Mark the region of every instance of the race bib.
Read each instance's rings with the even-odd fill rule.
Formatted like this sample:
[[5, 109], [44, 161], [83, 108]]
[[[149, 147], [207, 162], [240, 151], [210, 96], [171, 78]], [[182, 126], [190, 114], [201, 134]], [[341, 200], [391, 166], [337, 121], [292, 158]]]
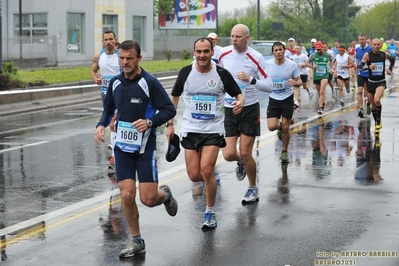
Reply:
[[337, 67], [337, 73], [340, 75], [344, 74], [344, 69], [343, 69], [341, 64], [338, 64]]
[[[227, 93], [225, 94], [225, 98], [224, 100], [226, 104], [231, 105], [232, 105], [232, 102], [236, 100], [235, 98], [231, 96]], [[237, 80], [236, 81], [237, 84], [241, 90], [243, 95], [245, 96], [245, 94], [246, 86], [242, 83]]]
[[113, 77], [112, 75], [102, 75], [101, 93], [105, 95], [107, 92], [110, 81]]
[[284, 79], [282, 78], [272, 78], [273, 90], [274, 93], [279, 93], [277, 94], [285, 92]]
[[200, 120], [210, 120], [214, 119], [215, 115], [216, 107], [216, 97], [214, 96], [205, 96], [197, 95], [191, 97], [191, 107], [192, 113], [191, 111], [192, 118]]
[[324, 66], [317, 66], [316, 69], [316, 75], [319, 76], [324, 76], [326, 73], [326, 67]]
[[371, 71], [372, 76], [381, 76], [383, 73], [384, 66], [384, 62], [375, 62], [376, 68]]
[[118, 124], [116, 141], [115, 144], [121, 151], [131, 153], [135, 153], [139, 151], [141, 146], [142, 140], [142, 136], [143, 134], [137, 131], [136, 127], [131, 126], [131, 122], [127, 122], [119, 121]]

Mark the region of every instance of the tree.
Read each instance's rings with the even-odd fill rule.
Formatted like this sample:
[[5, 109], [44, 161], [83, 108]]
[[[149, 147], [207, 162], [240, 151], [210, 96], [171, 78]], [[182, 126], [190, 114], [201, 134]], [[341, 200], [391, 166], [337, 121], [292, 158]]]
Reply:
[[155, 0], [153, 1], [154, 7], [154, 16], [155, 16], [160, 13], [169, 14], [171, 14], [172, 10], [172, 9], [174, 2], [173, 0]]
[[365, 33], [370, 39], [376, 38], [380, 38], [382, 37], [386, 39], [395, 38], [397, 37], [397, 32], [395, 32], [394, 9], [394, 1], [377, 4], [361, 13], [354, 21], [354, 25], [358, 28], [360, 33]]
[[333, 1], [329, 0], [274, 0], [270, 3], [269, 12], [273, 20], [285, 23], [284, 24], [284, 33], [282, 33], [283, 39], [287, 39], [290, 37], [304, 38], [309, 39], [314, 38], [326, 40], [330, 40], [341, 38], [346, 39], [342, 35], [343, 29], [346, 29], [346, 12], [345, 14], [346, 1], [348, 1], [348, 17], [352, 19], [361, 8], [358, 6], [354, 5], [354, 0], [337, 0]]

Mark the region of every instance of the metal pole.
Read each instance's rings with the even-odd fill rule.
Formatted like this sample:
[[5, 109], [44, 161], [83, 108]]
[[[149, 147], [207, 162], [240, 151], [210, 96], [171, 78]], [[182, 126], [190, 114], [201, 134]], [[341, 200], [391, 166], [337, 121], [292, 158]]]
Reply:
[[396, 25], [397, 27], [396, 20], [396, 11], [397, 13], [396, 8], [396, 0], [394, 2], [394, 30], [393, 37], [395, 41], [396, 39], [396, 35], [397, 29]]
[[349, 37], [348, 20], [348, 0], [346, 0], [346, 47], [348, 47]]
[[[1, 37], [0, 37], [0, 75], [1, 74], [3, 73], [2, 64], [2, 42], [3, 38]], [[1, 36], [2, 36], [2, 0], [0, 0], [0, 36]]]
[[260, 40], [260, 0], [257, 0], [257, 40]]
[[187, 35], [189, 38], [190, 34], [190, 12], [189, 1], [186, 1], [187, 13]]
[[20, 28], [19, 26], [20, 43], [20, 57], [22, 60], [22, 0], [19, 0], [19, 24]]

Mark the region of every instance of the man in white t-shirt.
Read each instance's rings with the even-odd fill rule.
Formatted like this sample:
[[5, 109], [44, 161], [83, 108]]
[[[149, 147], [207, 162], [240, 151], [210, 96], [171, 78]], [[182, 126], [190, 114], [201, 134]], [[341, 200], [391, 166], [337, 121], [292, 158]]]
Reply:
[[[298, 67], [300, 72], [300, 76], [302, 83], [303, 88], [306, 90], [310, 98], [314, 97], [313, 96], [313, 90], [309, 88], [308, 88], [307, 84], [308, 76], [308, 69], [306, 65], [307, 59], [308, 61], [308, 57], [306, 54], [302, 53], [303, 50], [301, 45], [297, 44], [295, 47], [296, 53], [297, 54], [293, 55], [292, 60], [296, 63]], [[294, 87], [294, 106], [295, 108], [299, 107], [299, 87]]]
[[[294, 108], [293, 101], [293, 87], [300, 87], [302, 84], [299, 68], [297, 67], [296, 63], [284, 57], [286, 47], [280, 42], [275, 42], [272, 47], [272, 51], [275, 58], [266, 61], [266, 70], [268, 74], [268, 78], [272, 81], [272, 92], [269, 96], [269, 103], [267, 111], [267, 126], [270, 131], [278, 130], [277, 135], [282, 142], [281, 163], [288, 163], [289, 159], [288, 152], [287, 152], [290, 139], [290, 126]], [[282, 118], [282, 122], [278, 122], [280, 118]], [[260, 90], [264, 90], [261, 87]]]
[[[245, 104], [243, 110], [239, 115], [234, 115], [231, 103], [233, 98], [226, 93], [225, 104], [225, 113], [226, 147], [222, 150], [225, 161], [237, 161], [236, 176], [238, 180], [242, 180], [248, 175], [249, 186], [241, 204], [252, 203], [259, 201], [258, 190], [256, 179], [256, 163], [252, 155], [255, 138], [260, 135], [260, 107], [256, 91], [257, 89], [272, 90], [271, 82], [266, 80], [267, 75], [265, 71], [265, 58], [259, 53], [247, 45], [250, 38], [249, 29], [246, 25], [238, 24], [231, 29], [231, 39], [232, 45], [222, 48], [219, 60], [219, 64], [230, 72], [245, 95]], [[240, 137], [238, 152], [237, 150], [237, 142]]]
[[[245, 101], [242, 93], [229, 71], [217, 65], [211, 60], [213, 53], [213, 47], [209, 38], [199, 38], [194, 44], [195, 63], [182, 68], [179, 73], [171, 93], [171, 99], [176, 109], [179, 102], [179, 98], [182, 97], [185, 107], [181, 124], [180, 134], [182, 139], [181, 143], [185, 150], [186, 165], [187, 173], [191, 181], [196, 182], [204, 181], [204, 188], [206, 199], [206, 209], [204, 214], [203, 229], [214, 229], [217, 225], [215, 211], [214, 207], [216, 199], [217, 185], [214, 175], [214, 171], [220, 148], [226, 147], [225, 135], [223, 106], [226, 92], [233, 96], [232, 107], [232, 111], [236, 116], [241, 112]], [[170, 119], [166, 125], [166, 134], [169, 140], [174, 134], [174, 119]]]

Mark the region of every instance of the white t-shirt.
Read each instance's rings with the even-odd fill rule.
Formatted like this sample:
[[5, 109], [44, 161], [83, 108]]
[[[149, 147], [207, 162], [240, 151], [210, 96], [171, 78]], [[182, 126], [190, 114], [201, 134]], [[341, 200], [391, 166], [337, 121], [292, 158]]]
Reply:
[[[295, 54], [294, 56], [293, 54], [292, 60], [296, 63], [299, 69], [300, 73], [300, 75], [308, 75], [308, 68], [306, 67], [306, 63], [308, 59], [308, 56], [305, 54], [301, 53], [300, 55]], [[299, 63], [301, 66], [302, 67], [298, 66]]]
[[235, 96], [241, 93], [241, 92], [229, 71], [222, 68], [212, 61], [212, 69], [207, 73], [200, 73], [196, 68], [196, 64], [189, 65], [181, 69], [171, 93], [172, 96], [182, 96], [185, 106], [182, 119], [180, 132], [181, 136], [186, 137], [188, 133], [200, 133], [209, 134], [218, 133], [225, 136], [224, 119], [224, 113], [222, 109], [224, 102], [225, 95], [227, 91]]
[[273, 90], [269, 97], [278, 100], [283, 100], [287, 98], [293, 94], [293, 87], [289, 83], [289, 79], [294, 79], [300, 76], [299, 70], [297, 66], [292, 60], [286, 59], [284, 63], [280, 65], [274, 64], [274, 59], [266, 60], [266, 70], [269, 76], [273, 83]]
[[[221, 49], [219, 61], [219, 65], [223, 67], [228, 70], [235, 79], [237, 83], [241, 89], [245, 97], [245, 102], [244, 106], [248, 106], [257, 103], [258, 99], [256, 91], [257, 88], [271, 91], [271, 83], [266, 80], [267, 76], [265, 70], [265, 61], [263, 56], [258, 52], [249, 46], [245, 52], [240, 53], [235, 50], [232, 45], [230, 45]], [[250, 84], [250, 81], [237, 80], [237, 73], [242, 71], [251, 76], [257, 79], [257, 81], [255, 85]], [[229, 103], [232, 97], [226, 93], [225, 107], [233, 108], [233, 106]]]
[[[341, 56], [340, 54], [336, 55], [336, 59], [337, 67], [336, 65], [337, 74], [343, 78], [345, 78], [343, 79], [349, 78], [349, 72], [347, 67], [349, 62], [349, 55], [345, 53]], [[345, 66], [345, 68], [342, 68], [342, 66]]]

